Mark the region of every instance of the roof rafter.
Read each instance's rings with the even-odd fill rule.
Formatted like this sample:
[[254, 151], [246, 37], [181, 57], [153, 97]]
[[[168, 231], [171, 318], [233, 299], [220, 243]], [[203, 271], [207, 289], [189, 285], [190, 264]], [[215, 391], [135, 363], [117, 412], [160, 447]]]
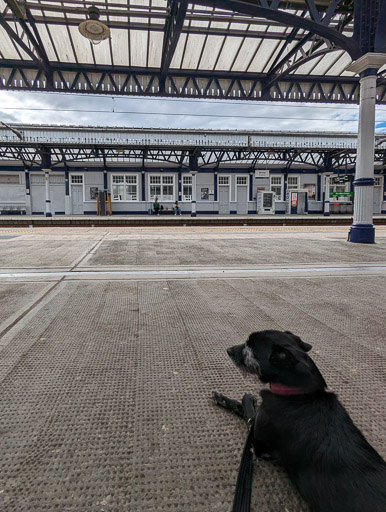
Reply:
[[30, 49], [24, 42], [20, 37], [9, 25], [2, 14], [0, 12], [0, 26], [2, 26], [12, 40], [17, 43], [20, 47], [32, 60], [40, 65], [42, 63], [39, 59]]
[[281, 10], [270, 7], [265, 7], [268, 5], [266, 0], [251, 0], [195, 0], [195, 4], [205, 5], [211, 7], [237, 12], [256, 17], [260, 17], [276, 21], [286, 26], [290, 26], [303, 29], [330, 41], [343, 50], [347, 51], [353, 60], [359, 58], [362, 54], [361, 49], [357, 42], [334, 29], [322, 23], [316, 22], [311, 19], [292, 14]]
[[[280, 60], [276, 59], [267, 74], [266, 85], [267, 89], [276, 80], [292, 71], [301, 65], [317, 56], [323, 55], [319, 52], [315, 53], [323, 44], [321, 40], [316, 38], [312, 33], [308, 33]], [[323, 18], [318, 15], [318, 20], [323, 25], [328, 26], [341, 0], [333, 0], [330, 4]], [[312, 39], [314, 39], [308, 51], [304, 51], [304, 46]], [[327, 44], [328, 48], [322, 53], [324, 54], [334, 50], [331, 44]], [[315, 4], [309, 2], [308, 6], [313, 5], [316, 10]], [[341, 25], [341, 29], [342, 31], [345, 25]], [[312, 17], [316, 17], [315, 12]]]
[[[25, 9], [25, 13], [16, 0], [6, 0], [6, 2], [9, 7], [22, 28], [28, 40], [32, 45], [36, 53], [38, 61], [40, 62], [45, 74], [47, 81], [50, 85], [53, 83], [53, 74], [48, 57], [35, 24], [35, 21], [29, 9]], [[26, 18], [31, 25], [33, 33], [25, 20]], [[36, 56], [32, 59], [36, 61]], [[17, 41], [19, 45], [21, 43]], [[26, 52], [30, 55], [30, 53]]]
[[160, 84], [161, 91], [165, 86], [165, 79], [169, 69], [178, 41], [180, 37], [186, 14], [188, 5], [188, 0], [168, 0], [168, 12], [169, 10], [164, 29], [164, 37], [161, 61]]

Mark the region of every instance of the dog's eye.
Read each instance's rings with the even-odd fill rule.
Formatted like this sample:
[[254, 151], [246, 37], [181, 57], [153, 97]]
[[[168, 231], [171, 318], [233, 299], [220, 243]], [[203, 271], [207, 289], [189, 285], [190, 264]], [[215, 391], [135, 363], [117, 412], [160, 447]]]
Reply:
[[281, 347], [279, 348], [275, 347], [272, 354], [271, 353], [270, 362], [273, 364], [275, 364], [283, 366], [290, 366], [294, 364], [296, 364], [296, 360], [289, 350], [286, 349]]

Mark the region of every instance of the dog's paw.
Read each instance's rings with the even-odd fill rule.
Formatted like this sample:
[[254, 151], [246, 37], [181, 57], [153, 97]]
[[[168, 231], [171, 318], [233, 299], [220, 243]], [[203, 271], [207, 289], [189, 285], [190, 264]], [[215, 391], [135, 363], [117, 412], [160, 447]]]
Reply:
[[213, 400], [214, 401], [218, 404], [224, 406], [226, 405], [225, 397], [219, 393], [215, 391], [212, 391], [211, 396]]

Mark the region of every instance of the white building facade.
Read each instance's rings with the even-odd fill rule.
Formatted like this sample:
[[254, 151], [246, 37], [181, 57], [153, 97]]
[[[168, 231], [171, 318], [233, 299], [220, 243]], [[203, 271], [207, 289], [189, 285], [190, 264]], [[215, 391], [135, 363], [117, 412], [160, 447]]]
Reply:
[[[181, 130], [143, 130], [112, 128], [33, 126], [19, 125], [17, 129], [23, 140], [5, 128], [0, 129], [0, 210], [1, 214], [21, 213], [45, 215], [48, 201], [52, 215], [93, 215], [97, 213], [97, 196], [101, 190], [111, 195], [111, 214], [126, 215], [148, 214], [156, 197], [165, 210], [172, 209], [173, 203], [178, 200], [184, 214], [211, 214], [215, 215], [264, 213], [259, 206], [259, 200], [264, 192], [272, 192], [272, 204], [268, 211], [274, 214], [323, 214], [328, 201], [330, 214], [352, 213], [353, 206], [356, 138], [356, 134], [311, 134], [272, 132], [233, 132]], [[374, 159], [374, 214], [386, 213], [385, 169], [382, 158]], [[386, 135], [381, 134], [375, 138], [378, 151], [386, 152]], [[338, 154], [351, 156], [334, 165], [325, 157]], [[49, 161], [34, 157], [34, 151], [41, 152], [42, 145], [50, 156]], [[267, 193], [263, 201], [270, 200]]]

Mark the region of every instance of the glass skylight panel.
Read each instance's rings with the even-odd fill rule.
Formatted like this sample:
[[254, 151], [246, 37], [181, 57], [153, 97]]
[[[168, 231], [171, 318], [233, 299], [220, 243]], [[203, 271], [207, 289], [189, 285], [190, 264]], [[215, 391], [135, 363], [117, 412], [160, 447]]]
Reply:
[[161, 66], [161, 60], [163, 40], [163, 32], [149, 32], [149, 47], [148, 66], [158, 68]]
[[[70, 26], [69, 28], [71, 36], [75, 50], [77, 56], [78, 62], [83, 63], [93, 64], [94, 62], [91, 50], [91, 43], [86, 40], [78, 31], [78, 27], [74, 26]], [[55, 46], [58, 50], [58, 45], [60, 45], [60, 40], [58, 44], [55, 40]], [[68, 40], [68, 46], [70, 43]]]
[[273, 59], [273, 55], [278, 51], [278, 42], [280, 45], [284, 44], [284, 41], [281, 42], [269, 39], [263, 39], [262, 43], [259, 48], [254, 60], [254, 67], [251, 66], [251, 70], [260, 72], [264, 71], [268, 71], [268, 70]]
[[209, 21], [205, 20], [191, 20], [190, 22], [190, 26], [195, 27], [203, 27], [207, 28], [209, 25]]
[[243, 40], [241, 37], [226, 37], [223, 48], [222, 49], [216, 66], [216, 70], [220, 70], [229, 71], [230, 67]]
[[327, 71], [327, 75], [330, 76], [340, 76], [341, 74], [351, 62], [351, 58], [350, 57], [346, 52], [342, 51], [341, 50], [340, 55], [340, 56], [337, 62]]
[[199, 64], [199, 69], [209, 70], [213, 70], [224, 39], [224, 37], [218, 36], [208, 36], [203, 53], [202, 54], [201, 60]]
[[240, 23], [232, 22], [231, 24], [230, 22], [229, 29], [230, 33], [232, 33], [232, 31], [236, 31], [240, 32], [247, 31], [248, 27], [248, 25], [244, 23]]
[[47, 28], [45, 24], [36, 24], [37, 28], [48, 57], [49, 61], [57, 61], [57, 59]]
[[205, 35], [190, 34], [188, 38], [184, 58], [181, 66], [185, 69], [196, 69], [203, 45], [205, 41]]
[[129, 66], [129, 64], [128, 31], [124, 30], [116, 29], [111, 29], [111, 42], [114, 64], [114, 65], [119, 66]]
[[326, 73], [329, 69], [335, 62], [338, 56], [337, 52], [331, 52], [324, 56], [323, 58], [317, 66], [312, 70], [311, 74], [314, 75], [325, 75]]
[[[5, 31], [1, 26], [0, 28], [0, 49], [5, 59], [19, 59], [20, 57], [10, 39]], [[28, 61], [32, 59], [28, 56]]]
[[146, 67], [147, 52], [148, 36], [148, 32], [144, 31], [134, 30], [130, 30], [131, 58], [131, 66]]
[[182, 33], [180, 36], [171, 64], [171, 69], [180, 69], [181, 67], [181, 62], [185, 46], [187, 35], [186, 33]]
[[112, 65], [109, 40], [107, 39], [96, 45], [93, 45], [93, 48], [96, 62], [99, 64], [104, 65]]
[[223, 29], [224, 30], [228, 29], [228, 22], [212, 22], [210, 26], [211, 26], [211, 28]]
[[239, 52], [235, 62], [233, 66], [232, 71], [246, 71], [248, 65], [249, 65], [250, 61], [253, 57], [256, 50], [262, 39], [256, 38], [252, 39], [245, 39]]
[[293, 71], [294, 74], [305, 75], [310, 74], [312, 71], [324, 57], [322, 54], [321, 56], [313, 58], [313, 59], [298, 67]]

